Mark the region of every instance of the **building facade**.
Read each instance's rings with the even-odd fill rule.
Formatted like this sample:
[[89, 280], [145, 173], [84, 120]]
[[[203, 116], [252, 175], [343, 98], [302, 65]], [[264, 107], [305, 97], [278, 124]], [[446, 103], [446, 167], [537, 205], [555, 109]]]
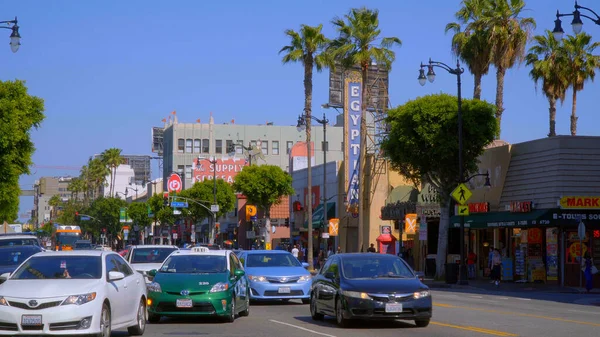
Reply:
[[53, 196], [58, 195], [64, 202], [75, 196], [68, 189], [70, 183], [74, 177], [41, 177], [40, 179], [35, 181], [34, 188], [34, 204], [32, 212], [32, 218], [36, 226], [39, 226], [46, 222], [50, 221], [54, 210], [52, 206], [48, 205], [48, 202]]

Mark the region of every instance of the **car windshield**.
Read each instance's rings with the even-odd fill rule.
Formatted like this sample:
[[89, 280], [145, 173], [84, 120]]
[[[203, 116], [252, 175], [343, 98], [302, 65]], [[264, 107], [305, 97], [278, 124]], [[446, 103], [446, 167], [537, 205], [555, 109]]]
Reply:
[[195, 255], [192, 254], [188, 255], [182, 255], [172, 256], [167, 259], [161, 267], [159, 271], [163, 273], [181, 273], [185, 274], [204, 273], [223, 273], [227, 272], [227, 261], [225, 256], [209, 255]]
[[267, 253], [263, 254], [248, 254], [246, 261], [246, 267], [301, 267], [300, 262], [291, 254], [280, 254]]
[[134, 264], [143, 263], [163, 263], [166, 258], [174, 251], [178, 249], [171, 247], [166, 248], [135, 248], [132, 253], [131, 263], [136, 263]]
[[33, 238], [22, 238], [20, 239], [15, 238], [11, 239], [4, 239], [0, 240], [0, 246], [39, 246], [39, 243], [37, 239]]
[[36, 253], [40, 252], [41, 248], [33, 249], [29, 247], [24, 248], [17, 247], [13, 248], [4, 248], [0, 249], [0, 266], [17, 266], [19, 265], [28, 258]]
[[66, 256], [62, 255], [54, 256], [34, 256], [16, 270], [10, 280], [39, 279], [100, 279], [102, 275], [102, 262], [100, 256], [80, 256], [72, 255]]
[[56, 236], [57, 244], [63, 245], [74, 246], [75, 242], [79, 240], [80, 240], [80, 234], [77, 232], [63, 232], [61, 233], [56, 233]]
[[399, 258], [389, 258], [389, 256], [381, 257], [376, 254], [363, 254], [366, 256], [346, 257], [342, 258], [342, 272], [344, 277], [348, 279], [371, 278], [414, 278], [415, 276], [406, 264]]

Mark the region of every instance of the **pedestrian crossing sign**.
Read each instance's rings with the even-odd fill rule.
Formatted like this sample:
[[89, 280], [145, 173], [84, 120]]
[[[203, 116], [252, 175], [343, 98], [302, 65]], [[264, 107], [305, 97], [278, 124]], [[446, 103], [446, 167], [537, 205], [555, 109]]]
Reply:
[[472, 193], [464, 183], [460, 183], [452, 192], [451, 195], [454, 200], [456, 200], [457, 203], [461, 205], [465, 205], [472, 195]]

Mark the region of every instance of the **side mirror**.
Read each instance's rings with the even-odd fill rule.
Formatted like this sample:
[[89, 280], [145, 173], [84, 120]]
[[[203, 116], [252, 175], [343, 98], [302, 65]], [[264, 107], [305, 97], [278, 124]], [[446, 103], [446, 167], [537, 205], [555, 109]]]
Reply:
[[147, 276], [154, 277], [155, 277], [157, 273], [157, 270], [156, 269], [152, 269], [154, 270], [150, 270], [147, 274], [149, 275]]
[[310, 265], [308, 265], [310, 264], [306, 262], [302, 262], [302, 267], [306, 269], [308, 269]]
[[1, 274], [0, 277], [0, 281], [4, 281], [3, 282], [9, 279], [11, 273], [3, 273], [5, 274]]
[[108, 280], [111, 281], [115, 281], [120, 280], [125, 278], [125, 277], [124, 273], [120, 272], [112, 271], [110, 271], [108, 276]]
[[238, 278], [240, 278], [244, 276], [245, 275], [245, 271], [240, 269], [236, 269], [238, 270], [235, 270], [234, 275], [235, 276]]
[[335, 274], [332, 272], [326, 272], [324, 275], [324, 277], [328, 279], [333, 280], [335, 279]]

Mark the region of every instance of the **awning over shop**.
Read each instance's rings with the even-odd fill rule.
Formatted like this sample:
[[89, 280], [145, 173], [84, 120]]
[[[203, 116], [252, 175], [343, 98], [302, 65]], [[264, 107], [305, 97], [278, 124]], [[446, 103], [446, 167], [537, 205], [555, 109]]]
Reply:
[[[313, 211], [312, 224], [313, 222], [313, 229], [316, 229], [322, 223], [323, 219], [323, 204], [319, 204]], [[327, 218], [330, 219], [335, 218], [336, 204], [335, 202], [328, 202], [327, 204], [328, 214]], [[308, 221], [306, 220], [303, 225], [303, 226], [306, 230], [308, 227]]]
[[[530, 212], [523, 213], [511, 212], [500, 212], [478, 213], [469, 215], [464, 217], [465, 228], [472, 228], [476, 229], [487, 228], [512, 228], [539, 227], [550, 226], [552, 222], [548, 214], [551, 210], [545, 209], [543, 210], [534, 210]], [[460, 216], [452, 216], [450, 224], [450, 228], [460, 228]]]
[[386, 243], [398, 241], [397, 240], [392, 234], [380, 234], [376, 239], [377, 242], [382, 242]]

